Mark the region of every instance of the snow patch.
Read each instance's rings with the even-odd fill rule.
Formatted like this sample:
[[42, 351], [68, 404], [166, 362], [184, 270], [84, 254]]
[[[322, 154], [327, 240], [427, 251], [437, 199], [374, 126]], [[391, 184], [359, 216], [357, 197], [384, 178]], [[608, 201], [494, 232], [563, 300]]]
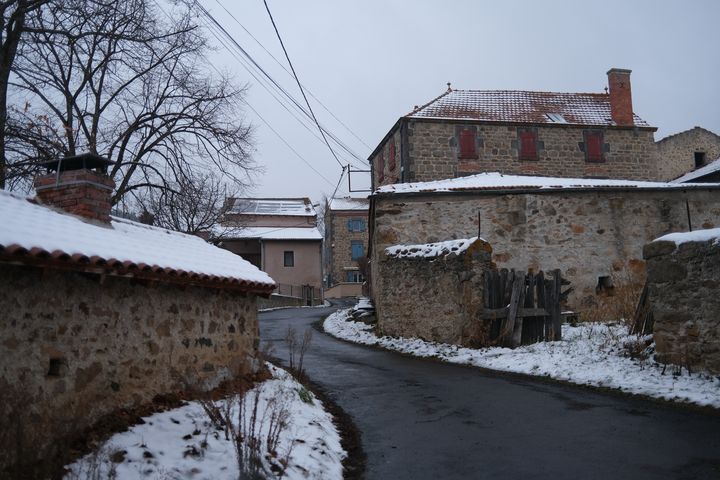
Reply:
[[720, 228], [714, 228], [712, 229], [698, 230], [690, 232], [679, 232], [668, 234], [654, 240], [655, 241], [671, 241], [678, 245], [689, 242], [705, 242], [714, 240], [715, 244], [720, 244]]
[[649, 341], [649, 337], [630, 335], [626, 327], [622, 325], [592, 323], [575, 325], [562, 325], [563, 341], [537, 343], [512, 349], [499, 347], [476, 349], [425, 341], [415, 338], [377, 337], [371, 325], [349, 320], [349, 310], [341, 310], [329, 316], [323, 325], [326, 332], [338, 338], [361, 344], [377, 346], [420, 357], [433, 357], [447, 362], [475, 366], [494, 370], [549, 377], [578, 384], [610, 388], [629, 393], [720, 408], [720, 379], [699, 374], [675, 376], [670, 366], [663, 374], [664, 367], [650, 360], [633, 359], [625, 355], [624, 345], [630, 342]]
[[[154, 414], [143, 419], [145, 423], [113, 436], [101, 447], [100, 454], [91, 454], [68, 466], [69, 472], [65, 479], [112, 478], [119, 480], [146, 478], [216, 480], [222, 479], [235, 480], [240, 476], [232, 439], [227, 441], [223, 432], [214, 428], [199, 402], [191, 402], [182, 407]], [[258, 421], [262, 439], [266, 437], [268, 409], [280, 399], [289, 411], [290, 424], [282, 433], [277, 451], [279, 459], [289, 454], [289, 462], [283, 478], [294, 479], [342, 479], [342, 461], [347, 455], [341, 446], [339, 435], [332, 421], [332, 416], [323, 409], [322, 402], [309, 393], [285, 371], [269, 364], [273, 378], [264, 382], [246, 394], [244, 400], [251, 410], [255, 394], [259, 396]], [[263, 458], [263, 466], [271, 477], [268, 460]], [[116, 477], [107, 476], [113, 469]], [[118, 463], [111, 462], [113, 456]]]
[[435, 258], [452, 254], [460, 254], [469, 248], [479, 237], [473, 237], [468, 239], [459, 239], [425, 244], [403, 245], [396, 245], [388, 247], [384, 250], [387, 256], [399, 258]]

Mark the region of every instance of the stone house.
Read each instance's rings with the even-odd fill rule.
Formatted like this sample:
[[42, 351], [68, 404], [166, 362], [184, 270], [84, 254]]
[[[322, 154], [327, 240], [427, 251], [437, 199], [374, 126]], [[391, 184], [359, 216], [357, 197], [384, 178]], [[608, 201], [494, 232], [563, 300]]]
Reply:
[[674, 183], [720, 183], [720, 158], [719, 158], [701, 167], [673, 180]]
[[662, 363], [670, 363], [684, 367], [693, 372], [700, 370], [715, 375], [720, 374], [720, 328], [717, 321], [720, 316], [720, 298], [718, 294], [720, 274], [720, 228], [683, 233], [674, 233], [661, 237], [646, 245], [643, 252], [648, 268], [648, 297], [654, 320], [653, 335], [655, 342], [657, 360]]
[[309, 198], [229, 198], [226, 202], [222, 226], [214, 232], [218, 245], [244, 258], [272, 277], [277, 283], [277, 289], [273, 297], [277, 300], [287, 300], [286, 304], [299, 304], [314, 305], [323, 301], [322, 268], [322, 250], [323, 238], [317, 227], [317, 213]]
[[360, 263], [366, 258], [368, 239], [368, 230], [367, 226], [369, 202], [367, 198], [346, 198], [334, 198], [328, 201], [325, 210], [324, 224], [325, 228], [325, 253], [324, 257], [326, 297], [358, 296], [362, 294], [362, 285], [365, 279]]
[[[113, 410], [149, 402], [155, 395], [172, 392], [189, 386], [211, 387], [223, 379], [252, 367], [259, 343], [256, 304], [258, 296], [269, 296], [276, 286], [271, 278], [246, 261], [197, 237], [110, 216], [110, 197], [115, 184], [104, 172], [110, 162], [94, 155], [81, 155], [46, 164], [51, 173], [36, 178], [37, 198], [28, 198], [0, 190], [0, 320], [0, 406], [7, 415], [11, 403], [21, 400], [28, 417], [23, 420], [27, 440], [37, 441], [36, 447], [53, 440], [58, 432], [53, 429], [60, 420], [79, 430]], [[0, 453], [0, 464], [7, 460]]]
[[[370, 288], [376, 303], [381, 305], [387, 280], [383, 265], [385, 247], [400, 244], [420, 244], [480, 236], [493, 247], [492, 259], [499, 268], [512, 268], [523, 271], [560, 269], [563, 277], [571, 282], [574, 289], [569, 298], [569, 307], [579, 310], [596, 302], [596, 296], [613, 288], [614, 276], [644, 275], [643, 245], [662, 234], [720, 226], [720, 184], [684, 184], [618, 180], [551, 178], [485, 173], [466, 177], [438, 181], [388, 185], [378, 188], [370, 198]], [[378, 309], [378, 322], [384, 314]]]
[[689, 130], [665, 137], [657, 142], [657, 153], [658, 179], [662, 181], [668, 181], [676, 179], [681, 176], [705, 167], [716, 159], [720, 159], [720, 136], [706, 129], [697, 126]]
[[369, 157], [373, 190], [380, 186], [400, 182], [423, 182], [457, 177], [485, 172], [578, 178], [615, 178], [649, 180], [658, 179], [654, 138], [656, 129], [633, 113], [629, 70], [611, 69], [608, 74], [609, 93], [563, 93], [520, 91], [486, 91], [449, 89], [441, 95], [400, 118], [392, 127]]

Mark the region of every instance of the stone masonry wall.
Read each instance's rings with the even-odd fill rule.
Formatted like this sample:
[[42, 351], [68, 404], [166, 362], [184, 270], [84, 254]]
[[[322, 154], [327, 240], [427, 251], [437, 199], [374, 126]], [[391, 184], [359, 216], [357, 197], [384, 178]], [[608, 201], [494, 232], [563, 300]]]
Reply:
[[715, 375], [720, 374], [720, 289], [720, 245], [712, 240], [704, 242], [687, 242], [676, 246], [675, 242], [659, 241], [645, 245], [644, 254], [648, 269], [648, 292], [654, 315], [654, 337], [658, 362], [686, 366], [692, 371], [702, 370]]
[[256, 312], [256, 297], [231, 291], [158, 284], [149, 288], [127, 278], [107, 277], [100, 282], [100, 276], [4, 264], [0, 266], [0, 385], [2, 391], [21, 395], [39, 425], [50, 425], [50, 418], [67, 417], [79, 429], [112, 410], [148, 402], [157, 394], [175, 391], [188, 383], [208, 387], [248, 367], [257, 350], [259, 334]]
[[667, 137], [657, 142], [657, 152], [659, 175], [659, 179], [665, 181], [672, 180], [689, 172], [695, 170], [695, 152], [705, 153], [705, 160], [706, 164], [720, 158], [720, 136], [702, 128], [696, 127], [690, 130]]
[[[362, 241], [365, 253], [367, 254], [368, 242], [368, 211], [332, 211], [328, 210], [326, 217], [326, 231], [328, 235], [326, 239], [326, 269], [325, 274], [329, 276], [330, 286], [340, 283], [346, 282], [346, 267], [358, 268], [359, 264], [356, 260], [352, 260], [351, 241]], [[361, 219], [365, 221], [365, 229], [361, 232], [348, 232], [347, 222], [351, 219]]]
[[720, 190], [707, 188], [701, 190], [623, 191], [589, 190], [570, 192], [555, 191], [546, 193], [466, 195], [389, 195], [376, 197], [371, 266], [371, 290], [377, 300], [383, 291], [382, 278], [375, 272], [384, 248], [396, 244], [411, 244], [433, 242], [454, 238], [467, 238], [478, 234], [478, 212], [481, 217], [480, 236], [493, 246], [493, 259], [500, 268], [547, 270], [559, 268], [575, 289], [569, 299], [569, 307], [578, 309], [595, 302], [596, 288], [600, 277], [635, 273], [644, 275], [643, 244], [666, 233], [688, 230], [686, 203], [687, 199], [693, 228], [709, 228], [720, 225]]
[[382, 334], [421, 338], [425, 340], [462, 345], [468, 344], [473, 332], [472, 327], [478, 325], [477, 319], [483, 307], [483, 271], [490, 267], [491, 246], [479, 239], [460, 255], [453, 254], [432, 259], [420, 258], [402, 258], [388, 257], [383, 252], [376, 256], [377, 262], [372, 273], [379, 281], [378, 287], [383, 293], [374, 297], [379, 329]]
[[[653, 130], [604, 128], [604, 142], [606, 149], [603, 162], [587, 162], [579, 144], [584, 141], [583, 133], [586, 128], [574, 126], [538, 126], [537, 130], [539, 147], [537, 161], [519, 160], [517, 147], [518, 127], [506, 125], [467, 123], [477, 128], [477, 144], [478, 160], [458, 159], [456, 128], [464, 124], [440, 120], [426, 121], [408, 120], [406, 163], [404, 173], [388, 170], [387, 165], [389, 138], [373, 158], [375, 186], [396, 183], [402, 178], [407, 182], [420, 182], [451, 178], [478, 173], [498, 171], [504, 173], [578, 178], [591, 177], [645, 180], [654, 180], [658, 178]], [[382, 182], [378, 173], [379, 157], [382, 152], [386, 166]], [[400, 127], [392, 135], [400, 159]]]

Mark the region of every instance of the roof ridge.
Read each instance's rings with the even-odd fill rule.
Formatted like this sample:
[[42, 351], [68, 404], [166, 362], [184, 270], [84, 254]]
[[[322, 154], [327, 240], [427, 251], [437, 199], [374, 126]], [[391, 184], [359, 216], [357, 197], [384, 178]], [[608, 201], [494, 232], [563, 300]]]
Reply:
[[605, 97], [609, 97], [609, 93], [597, 92], [560, 92], [556, 91], [534, 90], [501, 89], [453, 89], [452, 92], [506, 92], [529, 93], [551, 94], [558, 95], [588, 95]]
[[433, 103], [437, 101], [443, 97], [451, 93], [456, 90], [449, 88], [447, 90], [440, 95], [430, 101], [408, 113], [402, 116], [405, 117], [419, 112], [423, 109], [427, 107]]
[[711, 134], [720, 139], [720, 135], [706, 128], [699, 126], [695, 126], [693, 127], [685, 130], [672, 134], [666, 136], [656, 142], [657, 143], [659, 143], [671, 138], [697, 129], [702, 130]]

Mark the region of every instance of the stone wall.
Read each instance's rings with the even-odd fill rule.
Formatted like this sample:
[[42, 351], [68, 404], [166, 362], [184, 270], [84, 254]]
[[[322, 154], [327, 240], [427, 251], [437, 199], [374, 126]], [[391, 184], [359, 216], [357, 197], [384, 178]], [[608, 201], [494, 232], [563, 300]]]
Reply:
[[20, 395], [38, 425], [49, 425], [58, 418], [68, 416], [77, 430], [91, 423], [101, 415], [121, 407], [133, 406], [149, 401], [157, 394], [175, 391], [187, 385], [210, 387], [232, 374], [248, 368], [257, 350], [259, 338], [255, 295], [244, 295], [235, 291], [161, 284], [146, 286], [128, 278], [93, 275], [0, 264], [0, 368], [0, 390]]
[[[626, 128], [603, 128], [604, 142], [604, 162], [587, 162], [581, 146], [586, 128], [566, 125], [540, 126], [536, 127], [538, 138], [538, 160], [519, 160], [517, 145], [518, 139], [518, 126], [472, 123], [467, 124], [477, 129], [477, 160], [463, 160], [458, 158], [456, 130], [462, 123], [436, 120], [429, 121], [405, 120], [407, 124], [406, 147], [402, 142], [402, 121], [389, 138], [385, 140], [373, 157], [373, 181], [376, 186], [400, 182], [418, 182], [452, 178], [476, 173], [498, 171], [504, 173], [578, 178], [589, 177], [653, 180], [658, 178], [655, 152], [654, 129]], [[395, 142], [399, 158], [403, 158], [403, 172], [389, 171], [387, 167], [388, 146], [391, 141]], [[378, 168], [380, 154], [384, 155], [386, 168], [381, 182]]]
[[538, 191], [527, 193], [502, 194], [494, 192], [445, 194], [394, 194], [374, 196], [375, 210], [371, 265], [371, 290], [377, 300], [384, 280], [377, 274], [375, 265], [380, 262], [383, 249], [394, 244], [434, 242], [451, 238], [467, 238], [478, 234], [478, 212], [481, 218], [480, 235], [493, 246], [493, 259], [500, 268], [546, 270], [561, 269], [563, 277], [571, 281], [575, 289], [569, 300], [569, 307], [579, 309], [596, 301], [596, 290], [601, 277], [630, 274], [644, 275], [643, 244], [666, 233], [688, 230], [688, 206], [693, 228], [709, 228], [720, 225], [720, 190], [709, 188], [696, 190], [667, 189], [653, 190], [623, 190], [591, 189], [575, 191]]
[[684, 132], [669, 136], [657, 142], [657, 151], [659, 179], [665, 181], [674, 179], [696, 169], [695, 160], [695, 152], [704, 153], [706, 164], [720, 158], [720, 136], [700, 127], [696, 127]]
[[658, 241], [646, 245], [644, 251], [648, 272], [648, 291], [654, 317], [654, 332], [657, 360], [662, 363], [670, 363], [686, 367], [693, 371], [701, 370], [715, 375], [720, 374], [720, 282], [720, 245], [714, 239], [709, 241], [683, 243], [679, 245], [668, 241]]
[[[349, 269], [359, 269], [358, 261], [352, 259], [351, 241], [362, 241], [365, 253], [367, 253], [368, 241], [368, 211], [332, 211], [328, 209], [325, 218], [326, 239], [325, 246], [326, 252], [325, 273], [328, 277], [327, 285], [331, 286], [341, 283], [347, 282], [346, 273]], [[346, 223], [351, 219], [361, 219], [366, 223], [363, 232], [350, 232]]]
[[373, 278], [378, 280], [376, 288], [383, 293], [374, 297], [379, 330], [383, 334], [395, 336], [418, 337], [425, 340], [462, 345], [468, 345], [474, 333], [472, 329], [479, 324], [477, 320], [483, 308], [483, 271], [490, 267], [491, 246], [479, 239], [460, 255], [454, 254], [433, 258], [398, 258], [386, 255], [383, 250], [376, 256], [377, 260], [373, 268]]

